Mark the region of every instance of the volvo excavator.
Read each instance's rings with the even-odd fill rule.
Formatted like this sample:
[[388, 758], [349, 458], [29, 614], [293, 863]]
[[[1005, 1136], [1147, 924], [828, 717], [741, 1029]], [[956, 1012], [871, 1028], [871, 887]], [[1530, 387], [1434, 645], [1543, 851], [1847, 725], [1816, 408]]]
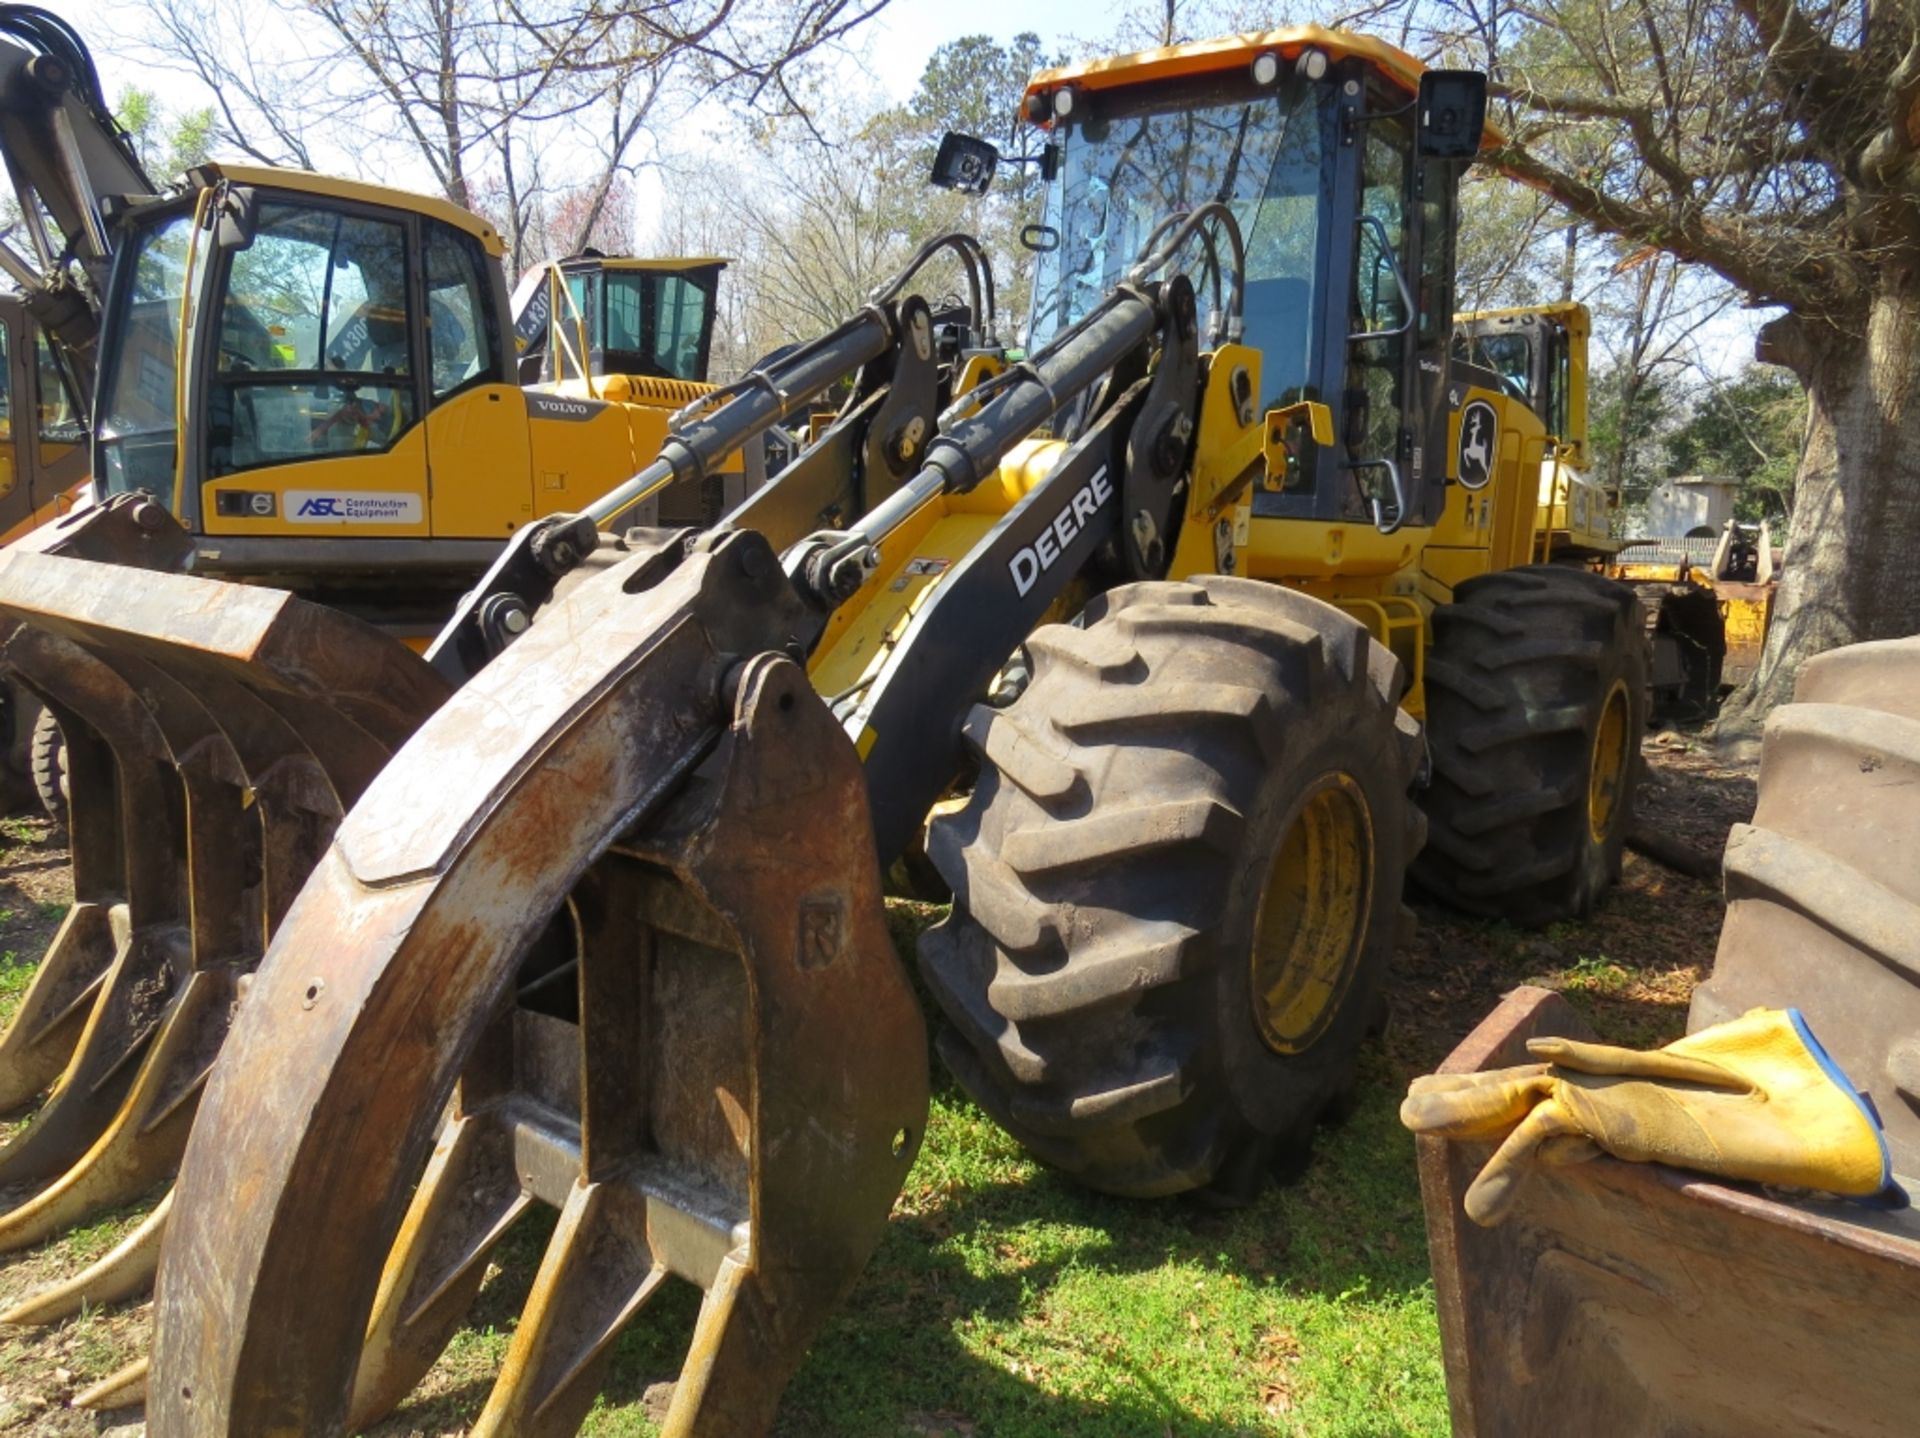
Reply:
[[[635, 477], [592, 503], [520, 526], [424, 656], [299, 597], [172, 572], [143, 576], [137, 603], [88, 552], [179, 543], [160, 504], [134, 493], [0, 556], [0, 612], [20, 621], [8, 654], [56, 682], [74, 724], [76, 908], [13, 1025], [55, 1089], [15, 1150], [41, 1144], [33, 1221], [53, 1228], [185, 1155], [177, 1188], [132, 1243], [161, 1253], [153, 1365], [96, 1397], [146, 1389], [152, 1433], [349, 1432], [398, 1406], [462, 1321], [500, 1238], [541, 1204], [561, 1214], [477, 1433], [574, 1432], [620, 1331], [672, 1280], [705, 1294], [664, 1428], [675, 1435], [765, 1432], [787, 1379], [872, 1250], [925, 1125], [926, 1026], [884, 929], [881, 873], [919, 845], [953, 900], [918, 952], [942, 1058], [980, 1103], [1042, 1160], [1107, 1193], [1245, 1200], [1350, 1084], [1358, 1045], [1380, 1018], [1405, 878], [1467, 908], [1536, 924], [1590, 909], [1619, 868], [1646, 680], [1634, 595], [1579, 565], [1531, 565], [1547, 425], [1450, 356], [1456, 183], [1484, 142], [1485, 78], [1432, 70], [1375, 39], [1303, 26], [1077, 65], [1035, 76], [1022, 103], [1049, 179], [1029, 344], [1017, 360], [982, 335], [944, 342], [905, 273], [841, 326], [690, 408]], [[813, 447], [712, 527], [631, 525], [640, 506], [691, 483], [849, 372], [854, 394]], [[961, 137], [943, 177], [976, 187], [996, 157]]]
[[[445, 201], [304, 172], [206, 164], [164, 187], [149, 177], [108, 107], [86, 44], [60, 19], [29, 6], [0, 6], [0, 139], [31, 254], [0, 243], [0, 264], [22, 290], [3, 304], [8, 393], [21, 399], [21, 423], [0, 419], [0, 520], [10, 539], [71, 509], [92, 448], [93, 496], [147, 492], [194, 538], [167, 561], [187, 571], [279, 585], [355, 614], [424, 646], [513, 530], [544, 514], [577, 508], [654, 456], [672, 414], [702, 394], [721, 261], [628, 261], [588, 255], [551, 268], [608, 300], [574, 321], [577, 363], [521, 388], [523, 337], [546, 333], [510, 303], [501, 269], [502, 242], [490, 224]], [[33, 781], [50, 813], [64, 820], [64, 756], [54, 715], [14, 684], [6, 714], [13, 771]], [[756, 450], [714, 480], [736, 499], [759, 478]], [[716, 491], [704, 499], [711, 520], [729, 496]], [[617, 294], [614, 276], [645, 275]], [[152, 559], [153, 546], [117, 557]]]

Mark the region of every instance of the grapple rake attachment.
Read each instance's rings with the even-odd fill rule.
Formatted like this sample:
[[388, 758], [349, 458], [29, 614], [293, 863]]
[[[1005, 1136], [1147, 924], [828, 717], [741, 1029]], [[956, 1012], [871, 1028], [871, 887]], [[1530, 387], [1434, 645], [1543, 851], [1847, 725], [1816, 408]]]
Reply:
[[148, 1420], [154, 1435], [348, 1432], [394, 1407], [432, 1364], [477, 1292], [498, 1239], [538, 1202], [561, 1215], [475, 1434], [572, 1434], [586, 1413], [617, 1334], [671, 1277], [705, 1291], [664, 1429], [719, 1437], [763, 1432], [802, 1353], [869, 1257], [918, 1144], [928, 1096], [924, 1027], [886, 933], [862, 772], [851, 744], [785, 651], [805, 619], [773, 552], [757, 533], [703, 538], [684, 556], [641, 553], [579, 585], [432, 717], [360, 799], [276, 937], [212, 1081], [186, 1157], [160, 1279]]
[[[284, 594], [46, 553], [31, 544], [0, 551], [0, 617], [8, 624], [4, 662], [57, 713], [68, 742], [75, 901], [0, 1042], [0, 1112], [39, 1106], [18, 1136], [0, 1148], [0, 1189], [17, 1200], [0, 1214], [0, 1251], [29, 1245], [146, 1192], [175, 1172], [205, 1082], [252, 969], [343, 814], [392, 752], [445, 697], [446, 681], [396, 641], [350, 618]], [[52, 1322], [88, 1302], [130, 1296], [150, 1280], [169, 1205], [164, 1204], [119, 1248], [87, 1272], [0, 1315], [0, 1322]], [[83, 548], [84, 525], [55, 537]], [[96, 525], [110, 529], [127, 515], [101, 511]]]

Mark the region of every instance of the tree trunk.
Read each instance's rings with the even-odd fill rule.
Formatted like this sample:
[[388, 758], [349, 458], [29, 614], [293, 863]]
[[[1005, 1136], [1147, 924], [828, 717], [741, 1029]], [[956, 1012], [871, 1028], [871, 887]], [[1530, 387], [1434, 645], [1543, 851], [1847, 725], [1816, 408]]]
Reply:
[[1818, 653], [1847, 643], [1920, 634], [1920, 293], [1919, 289], [1877, 295], [1863, 325], [1850, 333], [1790, 315], [1765, 326], [1759, 348], [1760, 358], [1793, 368], [1808, 388], [1810, 409], [1807, 437], [1797, 475], [1785, 559], [1762, 663], [1751, 681], [1727, 701], [1716, 731], [1720, 739], [1757, 739], [1768, 711], [1791, 697], [1800, 664]]

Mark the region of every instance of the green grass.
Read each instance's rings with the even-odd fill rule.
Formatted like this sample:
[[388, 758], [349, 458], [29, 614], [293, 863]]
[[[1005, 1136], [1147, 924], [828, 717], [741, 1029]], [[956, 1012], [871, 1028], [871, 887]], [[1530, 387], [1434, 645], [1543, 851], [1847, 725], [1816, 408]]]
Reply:
[[[950, 1086], [936, 1095], [926, 1139], [873, 1261], [809, 1352], [782, 1403], [776, 1434], [991, 1438], [1204, 1438], [1214, 1435], [1444, 1435], [1448, 1421], [1411, 1141], [1394, 1118], [1399, 1087], [1373, 1055], [1358, 1112], [1323, 1138], [1305, 1175], [1240, 1213], [1219, 1214], [1185, 1202], [1135, 1203], [1089, 1194], [1032, 1163], [985, 1115]], [[440, 1379], [378, 1432], [441, 1432], [471, 1421], [504, 1357], [522, 1297], [551, 1223], [550, 1217], [512, 1236], [474, 1313], [441, 1362]], [[700, 1295], [676, 1284], [620, 1339], [585, 1435], [653, 1435], [647, 1391], [677, 1375]]]
[[0, 952], [0, 1028], [10, 1021], [35, 973], [37, 961], [33, 959], [23, 959], [13, 951]]
[[941, 1430], [1018, 1435], [1444, 1434], [1445, 1403], [1411, 1143], [1393, 1116], [1393, 1095], [1374, 1082], [1357, 1115], [1324, 1142], [1303, 1179], [1237, 1214], [1214, 1214], [1188, 1203], [1133, 1203], [1086, 1193], [1035, 1165], [975, 1107], [951, 1091], [938, 1098], [924, 1149], [873, 1264], [790, 1388], [783, 1430], [885, 1435]]

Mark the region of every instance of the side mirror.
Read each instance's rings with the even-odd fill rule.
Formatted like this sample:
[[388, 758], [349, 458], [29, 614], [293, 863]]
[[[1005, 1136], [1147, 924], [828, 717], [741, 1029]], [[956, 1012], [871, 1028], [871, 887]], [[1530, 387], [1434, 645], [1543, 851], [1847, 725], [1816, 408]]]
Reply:
[[240, 250], [249, 247], [257, 230], [258, 218], [257, 194], [253, 189], [244, 187], [229, 187], [220, 198], [216, 242], [222, 250]]
[[1297, 488], [1307, 471], [1303, 465], [1309, 454], [1308, 446], [1331, 446], [1334, 442], [1334, 427], [1331, 411], [1326, 404], [1315, 401], [1299, 401], [1267, 411], [1263, 447], [1266, 464], [1265, 488], [1271, 491], [1285, 491]]
[[1463, 70], [1429, 70], [1421, 76], [1417, 100], [1417, 151], [1422, 158], [1445, 160], [1472, 160], [1478, 153], [1484, 132], [1487, 100], [1487, 77], [1483, 72]]
[[935, 158], [930, 178], [932, 185], [975, 195], [984, 195], [989, 188], [1000, 159], [998, 148], [985, 140], [955, 132], [949, 132], [943, 137]]

